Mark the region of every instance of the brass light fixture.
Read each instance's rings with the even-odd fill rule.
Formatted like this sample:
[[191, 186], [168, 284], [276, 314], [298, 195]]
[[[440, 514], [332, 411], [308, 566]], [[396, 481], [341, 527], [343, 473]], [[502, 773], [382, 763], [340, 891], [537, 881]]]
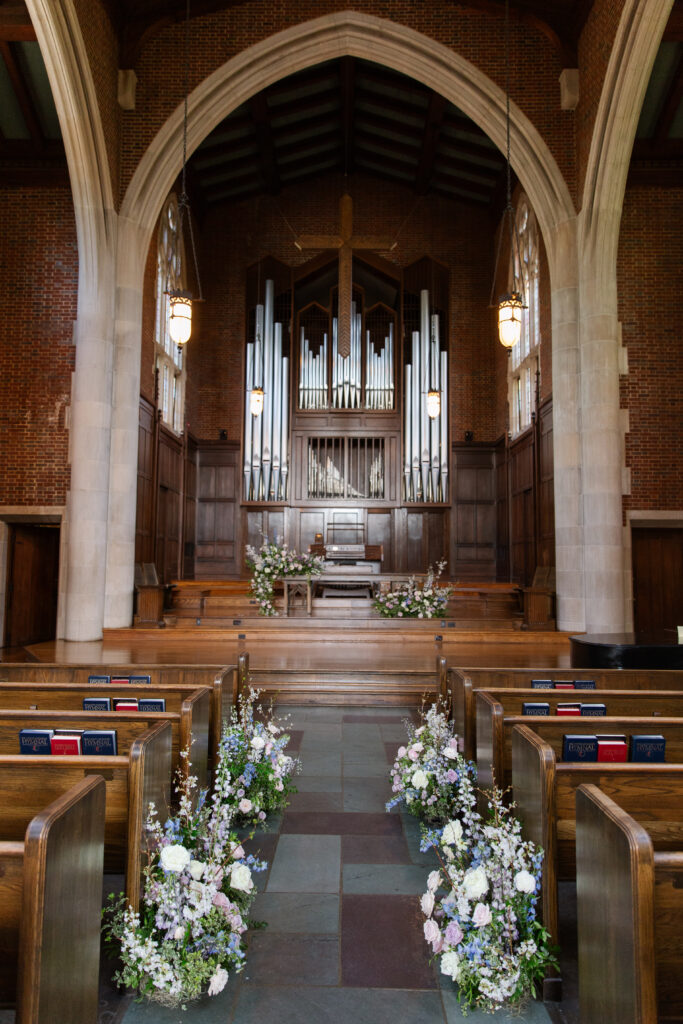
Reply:
[[174, 270], [178, 268], [180, 254], [184, 252], [183, 222], [186, 217], [191, 244], [195, 273], [199, 296], [195, 299], [190, 291], [176, 288], [168, 290], [170, 316], [169, 321], [169, 335], [176, 345], [182, 346], [190, 339], [192, 327], [192, 302], [203, 301], [197, 257], [186, 185], [188, 100], [189, 84], [189, 44], [190, 0], [187, 0], [185, 24], [184, 87], [183, 150], [183, 158], [181, 178], [181, 192], [178, 202], [178, 227], [175, 238], [176, 250], [174, 260]]
[[[498, 241], [490, 302], [490, 307], [498, 309], [498, 330], [500, 343], [510, 350], [520, 341], [522, 324], [522, 309], [525, 308], [522, 279], [518, 277], [517, 269], [521, 264], [521, 249], [514, 210], [511, 198], [510, 129], [510, 57], [509, 0], [505, 4], [506, 133], [506, 205], [502, 220]], [[495, 288], [499, 261], [501, 243], [504, 232], [506, 219], [508, 223], [510, 251], [510, 275], [511, 287], [509, 292], [500, 297], [496, 304], [493, 300], [493, 293]]]

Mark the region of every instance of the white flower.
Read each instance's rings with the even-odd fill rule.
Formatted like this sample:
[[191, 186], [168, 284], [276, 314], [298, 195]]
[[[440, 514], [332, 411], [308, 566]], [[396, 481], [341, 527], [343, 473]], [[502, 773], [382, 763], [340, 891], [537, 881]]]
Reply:
[[426, 917], [430, 917], [434, 908], [435, 900], [434, 895], [430, 890], [422, 895], [421, 900], [421, 908], [423, 913]]
[[458, 755], [457, 749], [451, 746], [446, 746], [443, 750], [443, 755], [449, 759], [457, 759]]
[[182, 926], [178, 925], [175, 930], [173, 934], [173, 939], [177, 941], [183, 938], [184, 934], [184, 929]]
[[439, 870], [434, 870], [428, 875], [427, 885], [428, 889], [431, 893], [435, 892], [438, 887], [440, 883], [441, 877]]
[[489, 886], [489, 882], [483, 867], [481, 866], [467, 871], [463, 877], [462, 886], [466, 896], [471, 900], [477, 900], [487, 892]]
[[475, 927], [482, 927], [491, 923], [492, 918], [491, 911], [488, 905], [483, 903], [477, 903], [472, 913], [472, 921]]
[[463, 832], [462, 824], [456, 819], [448, 822], [444, 827], [441, 840], [442, 844], [449, 846], [454, 845], [459, 846], [462, 840]]
[[170, 871], [180, 873], [188, 866], [192, 858], [190, 853], [181, 844], [174, 844], [162, 848], [160, 855], [160, 863], [162, 868], [166, 871]]
[[193, 879], [198, 880], [201, 878], [204, 872], [205, 866], [203, 862], [196, 860], [191, 860], [189, 866], [189, 870], [191, 875]]
[[421, 726], [415, 730], [415, 735], [418, 736], [422, 734], [424, 732], [425, 726]]
[[230, 886], [235, 889], [246, 892], [251, 892], [254, 884], [251, 875], [251, 871], [245, 864], [234, 864], [231, 870], [230, 882]]
[[267, 728], [274, 736], [280, 733], [280, 729], [273, 721], [267, 723]]
[[241, 813], [247, 813], [252, 810], [252, 802], [246, 798], [242, 798], [238, 804], [238, 808]]
[[414, 788], [419, 789], [423, 789], [427, 786], [428, 780], [427, 776], [423, 770], [419, 769], [413, 773], [411, 781]]
[[422, 752], [424, 749], [424, 745], [420, 742], [416, 742], [418, 743], [413, 743], [412, 748], [415, 752]]
[[208, 991], [209, 996], [215, 996], [223, 990], [228, 980], [228, 973], [223, 967], [217, 967], [217, 968], [210, 980]]
[[525, 870], [522, 870], [515, 875], [514, 880], [515, 889], [520, 892], [530, 894], [534, 892], [536, 887], [536, 880], [532, 874]]
[[266, 740], [262, 737], [258, 735], [252, 736], [251, 745], [255, 750], [260, 750], [264, 748], [266, 744]]
[[460, 967], [460, 959], [456, 952], [450, 951], [443, 954], [441, 958], [441, 972], [451, 977], [452, 981], [457, 981]]

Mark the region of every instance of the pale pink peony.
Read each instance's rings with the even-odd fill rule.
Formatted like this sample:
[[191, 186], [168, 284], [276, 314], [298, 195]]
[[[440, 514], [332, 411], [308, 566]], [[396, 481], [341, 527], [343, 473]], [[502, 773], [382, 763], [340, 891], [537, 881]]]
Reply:
[[441, 934], [439, 926], [433, 918], [429, 918], [424, 924], [423, 928], [425, 940], [430, 943], [434, 943], [440, 938]]
[[482, 927], [491, 923], [492, 918], [491, 911], [488, 905], [481, 903], [477, 903], [472, 914], [472, 922], [477, 927]]
[[446, 928], [444, 935], [446, 943], [452, 946], [457, 946], [462, 941], [464, 934], [458, 923], [455, 921], [450, 921]]

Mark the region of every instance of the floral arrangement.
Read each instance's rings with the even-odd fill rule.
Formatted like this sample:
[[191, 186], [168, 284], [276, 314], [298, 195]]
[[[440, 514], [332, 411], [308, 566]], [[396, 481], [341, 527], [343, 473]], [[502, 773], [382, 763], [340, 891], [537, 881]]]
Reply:
[[324, 560], [319, 556], [308, 554], [300, 554], [283, 543], [277, 537], [274, 542], [265, 537], [258, 550], [249, 544], [246, 549], [246, 563], [252, 574], [250, 592], [258, 600], [259, 614], [266, 616], [277, 616], [274, 604], [274, 580], [287, 576], [314, 576], [322, 574], [324, 567]]
[[261, 692], [250, 688], [239, 695], [238, 708], [233, 708], [230, 721], [225, 724], [221, 741], [221, 759], [230, 765], [232, 780], [230, 790], [226, 797], [233, 807], [235, 823], [241, 827], [255, 826], [264, 822], [268, 814], [286, 807], [288, 795], [296, 791], [291, 778], [300, 768], [300, 762], [284, 753], [290, 738], [280, 725], [256, 703]]
[[152, 804], [147, 818], [148, 862], [145, 870], [140, 914], [136, 913], [122, 894], [110, 897], [110, 905], [105, 910], [105, 939], [122, 960], [122, 969], [113, 976], [118, 983], [137, 990], [141, 996], [167, 1006], [179, 1006], [207, 991], [212, 997], [224, 989], [231, 970], [238, 972], [244, 967], [245, 947], [243, 936], [248, 927], [248, 908], [256, 893], [252, 873], [265, 869], [266, 864], [246, 854], [232, 828], [234, 788], [228, 756], [222, 756], [217, 766], [213, 794], [196, 793], [196, 777], [177, 773], [178, 812], [162, 825]]
[[477, 818], [475, 788], [476, 770], [473, 764], [465, 760], [458, 750], [458, 739], [442, 705], [435, 703], [425, 712], [422, 708], [419, 728], [407, 720], [408, 743], [399, 747], [391, 772], [393, 797], [386, 805], [387, 811], [402, 802], [408, 811], [417, 817], [426, 825], [439, 825], [451, 818], [457, 818], [468, 826]]
[[504, 805], [502, 791], [495, 789], [488, 796], [489, 813], [486, 821], [474, 820], [465, 829], [458, 819], [447, 821], [438, 834], [438, 847], [441, 870], [433, 870], [427, 879], [427, 890], [421, 898], [421, 907], [425, 916], [424, 935], [438, 959], [441, 972], [457, 983], [459, 1000], [465, 1010], [475, 1008], [491, 1013], [502, 1006], [517, 1004], [533, 994], [535, 985], [557, 961], [546, 931], [536, 919], [535, 910], [540, 890], [543, 853], [531, 843], [522, 840], [520, 823]]
[[373, 607], [384, 617], [434, 618], [442, 616], [453, 590], [453, 586], [437, 584], [447, 563], [443, 560], [438, 562], [436, 571], [430, 566], [427, 576], [420, 584], [414, 575], [406, 582], [398, 585], [395, 589], [381, 593], [373, 600]]

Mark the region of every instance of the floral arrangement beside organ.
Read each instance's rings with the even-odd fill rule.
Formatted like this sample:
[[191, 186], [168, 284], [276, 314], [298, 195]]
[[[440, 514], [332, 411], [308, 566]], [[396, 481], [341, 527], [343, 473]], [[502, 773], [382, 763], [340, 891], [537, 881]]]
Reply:
[[148, 852], [140, 912], [136, 913], [122, 894], [111, 897], [105, 912], [104, 934], [108, 945], [123, 965], [114, 977], [120, 985], [133, 989], [142, 998], [170, 1007], [181, 1006], [205, 993], [213, 997], [223, 990], [232, 972], [243, 971], [247, 950], [244, 936], [250, 926], [249, 910], [257, 891], [254, 875], [266, 869], [267, 864], [245, 851], [236, 829], [253, 829], [265, 824], [268, 814], [282, 809], [295, 788], [292, 780], [301, 763], [284, 752], [290, 738], [279, 721], [257, 704], [259, 692], [251, 689], [243, 694], [224, 727], [212, 791], [196, 792], [196, 778], [177, 772], [177, 809], [162, 823], [159, 809], [150, 804], [146, 828]]
[[543, 851], [521, 838], [521, 824], [512, 813], [515, 806], [504, 806], [503, 792], [496, 788], [484, 794], [489, 809], [485, 818], [477, 810], [475, 766], [463, 758], [444, 707], [436, 703], [421, 713], [419, 727], [407, 721], [408, 742], [400, 747], [390, 772], [394, 796], [387, 804], [387, 811], [400, 804], [421, 821], [421, 850], [434, 849], [440, 866], [429, 874], [420, 905], [425, 918], [423, 934], [442, 973], [457, 984], [457, 996], [465, 1014], [470, 1008], [492, 1013], [503, 1007], [518, 1006], [532, 995], [549, 968], [557, 967], [556, 949], [550, 945], [548, 934], [536, 917], [536, 906], [540, 892]]

